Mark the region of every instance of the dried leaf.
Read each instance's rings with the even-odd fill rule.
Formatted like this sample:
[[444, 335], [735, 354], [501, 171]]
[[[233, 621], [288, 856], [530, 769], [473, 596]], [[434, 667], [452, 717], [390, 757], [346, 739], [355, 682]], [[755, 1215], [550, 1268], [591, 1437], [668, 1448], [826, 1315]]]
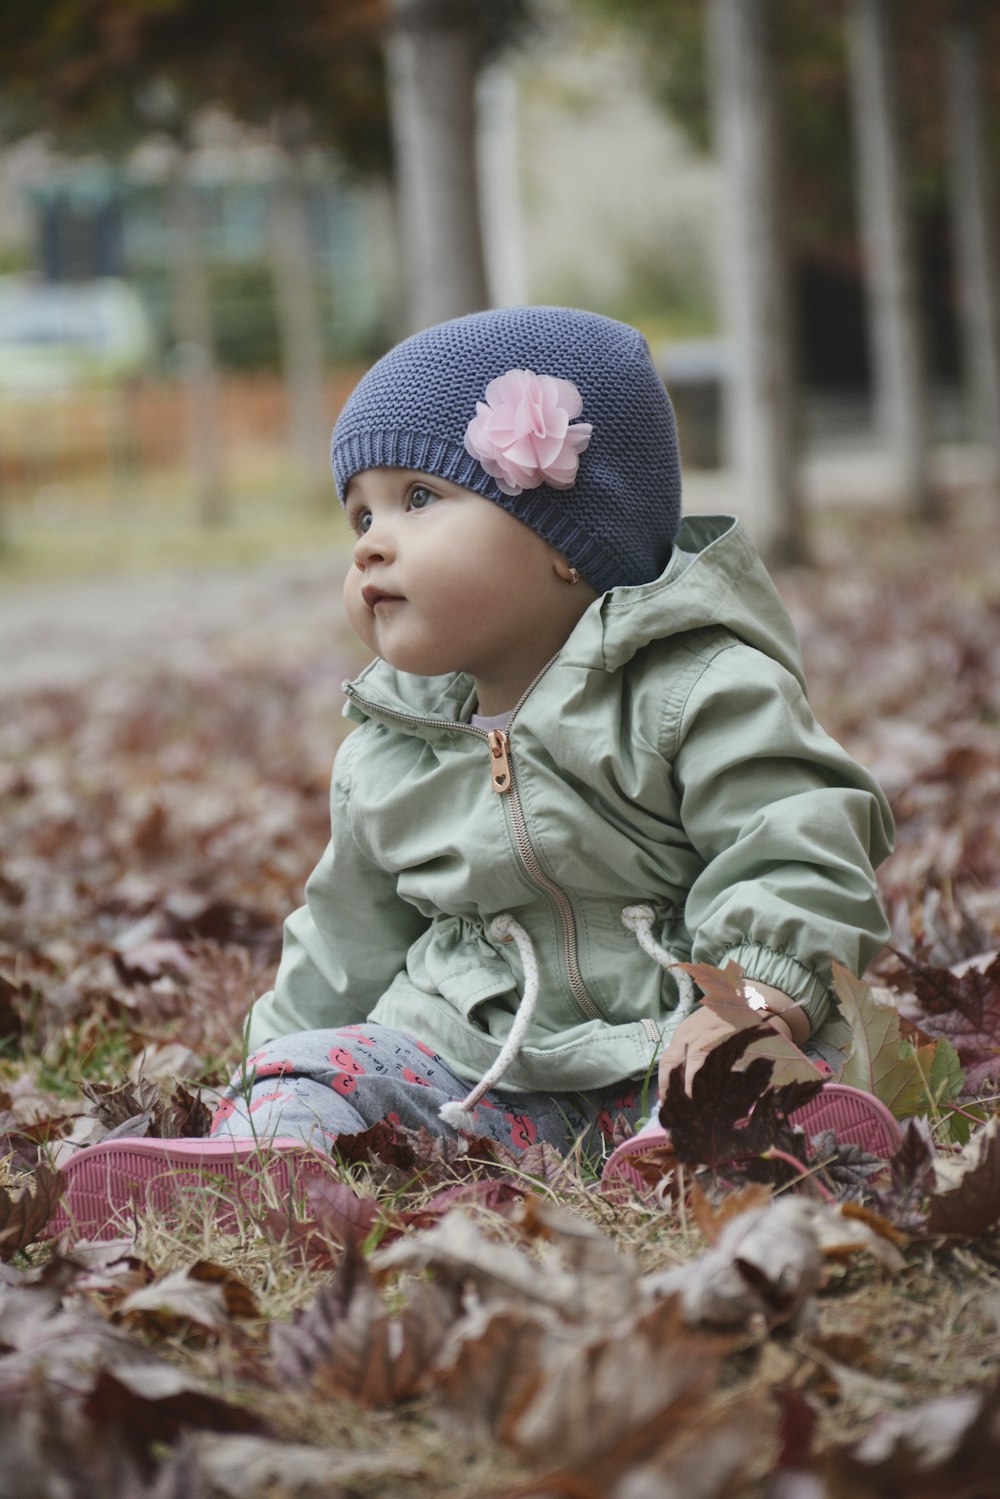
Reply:
[[850, 1448], [837, 1450], [822, 1464], [838, 1495], [850, 1495], [854, 1499], [963, 1499], [967, 1496], [996, 1494], [1000, 1456], [999, 1428], [1000, 1387], [955, 1394], [919, 1403], [905, 1411], [887, 1411], [876, 1420], [868, 1434]]
[[767, 1414], [757, 1401], [747, 1400], [714, 1410], [695, 1392], [684, 1396], [581, 1465], [551, 1471], [503, 1495], [503, 1499], [721, 1499], [740, 1490], [768, 1434]]
[[425, 1385], [434, 1356], [443, 1340], [454, 1312], [452, 1299], [438, 1287], [421, 1283], [413, 1288], [408, 1303], [400, 1312], [390, 1313], [380, 1297], [367, 1266], [355, 1252], [348, 1250], [332, 1283], [322, 1288], [311, 1307], [297, 1314], [291, 1326], [279, 1325], [272, 1328], [272, 1344], [278, 1369], [287, 1379], [309, 1379], [321, 1390], [371, 1406], [388, 1405], [414, 1396]]
[[753, 1038], [743, 1055], [748, 1061], [760, 1056], [772, 1064], [770, 1086], [779, 1086], [794, 1082], [812, 1082], [815, 1078], [815, 1069], [794, 1044], [773, 1027], [762, 1023], [759, 1015], [749, 1007], [742, 991], [744, 975], [739, 965], [730, 961], [723, 970], [708, 964], [680, 964], [693, 978], [701, 991], [701, 1003], [735, 1030], [754, 1031]]
[[[573, 1217], [576, 1231], [561, 1232], [546, 1216], [546, 1232], [553, 1237], [549, 1253], [540, 1257], [528, 1255], [523, 1248], [492, 1239], [465, 1209], [454, 1209], [432, 1228], [379, 1250], [371, 1262], [379, 1274], [400, 1269], [433, 1269], [437, 1283], [459, 1289], [473, 1285], [485, 1299], [510, 1299], [547, 1306], [571, 1321], [594, 1317], [614, 1318], [638, 1304], [635, 1266], [595, 1226]], [[600, 1286], [600, 1298], [589, 1305], [580, 1297], [581, 1273]], [[539, 1218], [548, 1211], [543, 1205], [537, 1205]], [[589, 1272], [582, 1267], [589, 1263], [593, 1268]], [[535, 1231], [529, 1220], [527, 1231]]]
[[896, 1228], [909, 1235], [921, 1236], [926, 1230], [926, 1197], [934, 1189], [936, 1150], [927, 1119], [912, 1119], [904, 1122], [902, 1142], [890, 1162], [890, 1180], [888, 1184], [880, 1183], [873, 1195], [878, 1209]]
[[32, 1180], [32, 1189], [23, 1188], [16, 1198], [5, 1188], [0, 1188], [0, 1260], [8, 1260], [42, 1236], [60, 1201], [64, 1190], [64, 1178], [60, 1172], [51, 1170], [43, 1164], [36, 1171]]
[[[706, 1399], [718, 1371], [723, 1343], [692, 1335], [683, 1326], [675, 1303], [663, 1300], [612, 1330], [572, 1326], [544, 1307], [484, 1306], [458, 1324], [441, 1354], [433, 1378], [434, 1401], [447, 1413], [450, 1423], [501, 1441], [526, 1458], [535, 1459], [557, 1452], [569, 1468], [601, 1455], [660, 1411], [683, 1399], [698, 1404]], [[629, 1359], [621, 1359], [623, 1338], [628, 1340]]]
[[412, 1492], [408, 1485], [426, 1475], [411, 1457], [396, 1452], [390, 1443], [388, 1450], [369, 1453], [345, 1448], [332, 1449], [328, 1446], [310, 1446], [257, 1436], [200, 1435], [194, 1440], [197, 1456], [211, 1482], [211, 1499], [248, 1499], [272, 1495], [300, 1499], [357, 1499], [359, 1490], [353, 1486], [356, 1481], [396, 1479], [400, 1486], [394, 1493]]
[[929, 1196], [927, 1231], [931, 1236], [971, 1239], [995, 1225], [1000, 1218], [1000, 1118], [994, 1115], [983, 1129], [977, 1132], [956, 1160], [937, 1162], [938, 1188]]
[[543, 1369], [543, 1351], [552, 1334], [553, 1325], [537, 1307], [521, 1307], [511, 1304], [489, 1304], [470, 1313], [455, 1327], [441, 1351], [433, 1375], [435, 1407], [456, 1427], [513, 1444], [518, 1422], [548, 1376]]
[[[339, 1257], [339, 1250], [345, 1246], [359, 1247], [381, 1215], [377, 1199], [371, 1195], [361, 1196], [347, 1184], [324, 1172], [321, 1176], [314, 1173], [304, 1174], [302, 1181], [302, 1206], [293, 1212], [291, 1203], [286, 1210], [270, 1208], [262, 1216], [262, 1226], [289, 1249], [298, 1252], [313, 1267], [332, 1266]], [[383, 1213], [383, 1221], [393, 1222], [393, 1214]]]
[[693, 1216], [699, 1228], [709, 1244], [717, 1244], [722, 1231], [728, 1222], [746, 1212], [763, 1207], [771, 1200], [771, 1191], [768, 1186], [752, 1184], [725, 1194], [717, 1206], [712, 1204], [697, 1182], [693, 1182], [689, 1194]]
[[785, 1324], [800, 1324], [813, 1315], [812, 1299], [823, 1278], [823, 1257], [814, 1224], [812, 1206], [803, 1199], [786, 1197], [740, 1214], [725, 1225], [716, 1244], [704, 1256], [653, 1277], [650, 1283], [660, 1295], [677, 1295], [687, 1324], [716, 1328], [741, 1328], [760, 1318], [769, 1327]]
[[[717, 1377], [723, 1343], [692, 1335], [684, 1328], [677, 1306], [668, 1300], [650, 1308], [640, 1316], [600, 1338], [548, 1338], [539, 1352], [545, 1376], [536, 1393], [501, 1437], [522, 1455], [539, 1458], [556, 1451], [569, 1467], [591, 1462], [656, 1414], [683, 1401], [689, 1417], [708, 1396]], [[623, 1341], [628, 1346], [628, 1359], [622, 1359]]]
[[685, 1090], [682, 1066], [670, 1072], [659, 1118], [669, 1133], [671, 1144], [679, 1159], [686, 1165], [705, 1165], [722, 1172], [728, 1180], [745, 1179], [783, 1184], [797, 1177], [799, 1169], [780, 1158], [764, 1159], [767, 1152], [776, 1150], [801, 1162], [808, 1161], [808, 1143], [790, 1122], [788, 1116], [818, 1094], [823, 1083], [815, 1073], [809, 1082], [792, 1082], [770, 1090], [771, 1061], [761, 1057], [754, 1058], [744, 1070], [735, 1067], [751, 1043], [758, 1028], [742, 1028], [711, 1050], [692, 1080], [690, 1095]]
[[423, 1229], [429, 1227], [458, 1205], [475, 1205], [481, 1209], [507, 1216], [522, 1204], [529, 1190], [526, 1185], [501, 1178], [487, 1178], [479, 1180], [472, 1180], [441, 1189], [419, 1208], [398, 1213], [397, 1222], [409, 1229]]
[[262, 1433], [267, 1424], [253, 1412], [208, 1393], [176, 1367], [159, 1364], [100, 1370], [83, 1404], [83, 1413], [104, 1433], [112, 1433], [115, 1441], [125, 1445], [139, 1461], [150, 1467], [150, 1453], [153, 1446], [174, 1441], [182, 1430], [198, 1429], [238, 1433]]
[[119, 1319], [126, 1325], [167, 1336], [190, 1332], [192, 1328], [211, 1333], [220, 1333], [235, 1319], [253, 1318], [259, 1315], [254, 1297], [245, 1282], [232, 1272], [211, 1261], [200, 1261], [128, 1294], [118, 1308]]
[[967, 1087], [976, 1093], [990, 1080], [1000, 1079], [1000, 953], [982, 966], [969, 966], [959, 973], [898, 950], [902, 970], [887, 976], [900, 991], [913, 991], [920, 1006], [918, 1018], [922, 1026], [934, 1036], [944, 1036], [952, 1043], [965, 1070]]

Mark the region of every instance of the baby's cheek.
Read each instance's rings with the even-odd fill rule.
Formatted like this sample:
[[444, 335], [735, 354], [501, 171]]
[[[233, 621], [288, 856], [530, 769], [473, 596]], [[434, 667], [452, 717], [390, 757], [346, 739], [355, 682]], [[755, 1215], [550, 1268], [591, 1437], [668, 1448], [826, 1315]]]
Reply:
[[343, 589], [343, 601], [345, 613], [352, 629], [366, 644], [371, 645], [373, 641], [373, 616], [361, 597], [361, 589], [363, 585], [363, 576], [358, 567], [352, 564], [346, 576]]

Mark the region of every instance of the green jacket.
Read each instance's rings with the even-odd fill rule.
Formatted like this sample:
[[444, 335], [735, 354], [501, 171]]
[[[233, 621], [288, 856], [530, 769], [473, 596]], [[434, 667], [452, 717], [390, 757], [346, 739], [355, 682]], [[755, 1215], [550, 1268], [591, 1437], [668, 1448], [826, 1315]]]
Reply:
[[376, 660], [346, 687], [349, 714], [360, 722], [338, 753], [332, 785], [332, 840], [306, 886], [307, 904], [288, 918], [276, 986], [251, 1011], [250, 1047], [282, 1034], [373, 1020], [410, 1032], [434, 1047], [462, 1077], [478, 1078], [496, 1058], [517, 1007], [523, 976], [517, 947], [489, 935], [492, 917], [509, 911], [530, 935], [541, 973], [540, 999], [526, 1038], [502, 1085], [515, 1090], [587, 1090], [646, 1072], [670, 1033], [679, 996], [675, 978], [643, 952], [621, 920], [622, 907], [643, 902], [655, 910], [654, 936], [677, 957], [721, 965], [732, 958], [752, 977], [802, 1000], [814, 1033], [831, 1014], [830, 957], [859, 974], [887, 936], [872, 869], [892, 848], [890, 809], [875, 782], [817, 725], [807, 704], [795, 631], [771, 581], [739, 523], [729, 516], [686, 519], [665, 574], [650, 584], [613, 590], [593, 603], [561, 650], [522, 698], [509, 724], [510, 790], [495, 792], [487, 734], [471, 726], [473, 683], [464, 675], [418, 678]]

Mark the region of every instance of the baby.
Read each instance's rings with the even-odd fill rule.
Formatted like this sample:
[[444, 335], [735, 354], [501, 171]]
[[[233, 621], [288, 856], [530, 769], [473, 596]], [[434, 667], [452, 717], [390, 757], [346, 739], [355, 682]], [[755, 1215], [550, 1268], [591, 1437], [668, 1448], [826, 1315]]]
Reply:
[[[333, 429], [333, 471], [356, 542], [344, 592], [347, 619], [376, 658], [345, 690], [355, 727], [338, 754], [332, 788], [332, 840], [306, 886], [306, 903], [288, 919], [275, 987], [251, 1009], [247, 1059], [218, 1111], [210, 1142], [113, 1141], [131, 1171], [168, 1155], [236, 1163], [262, 1140], [326, 1146], [379, 1120], [490, 1137], [516, 1149], [542, 1139], [562, 1149], [649, 1110], [655, 1076], [682, 1062], [688, 1079], [729, 1028], [704, 1007], [679, 962], [738, 963], [761, 1018], [828, 1067], [839, 1059], [830, 959], [859, 974], [888, 935], [872, 869], [891, 849], [891, 818], [881, 790], [813, 720], [792, 625], [742, 526], [731, 517], [680, 517], [681, 473], [673, 409], [639, 332], [584, 310], [529, 306], [470, 315], [418, 333], [389, 352], [360, 380]], [[105, 1214], [113, 1171], [104, 1161]]]

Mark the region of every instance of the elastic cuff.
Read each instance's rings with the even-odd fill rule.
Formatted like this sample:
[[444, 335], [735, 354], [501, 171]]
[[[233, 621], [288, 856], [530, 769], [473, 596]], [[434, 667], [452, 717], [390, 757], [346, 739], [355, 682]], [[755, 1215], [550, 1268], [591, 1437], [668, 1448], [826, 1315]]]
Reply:
[[822, 977], [789, 955], [760, 945], [748, 942], [727, 951], [719, 961], [720, 968], [731, 960], [739, 965], [747, 979], [772, 986], [799, 1003], [809, 1023], [810, 1034], [816, 1031], [831, 1012], [831, 998], [828, 986]]

